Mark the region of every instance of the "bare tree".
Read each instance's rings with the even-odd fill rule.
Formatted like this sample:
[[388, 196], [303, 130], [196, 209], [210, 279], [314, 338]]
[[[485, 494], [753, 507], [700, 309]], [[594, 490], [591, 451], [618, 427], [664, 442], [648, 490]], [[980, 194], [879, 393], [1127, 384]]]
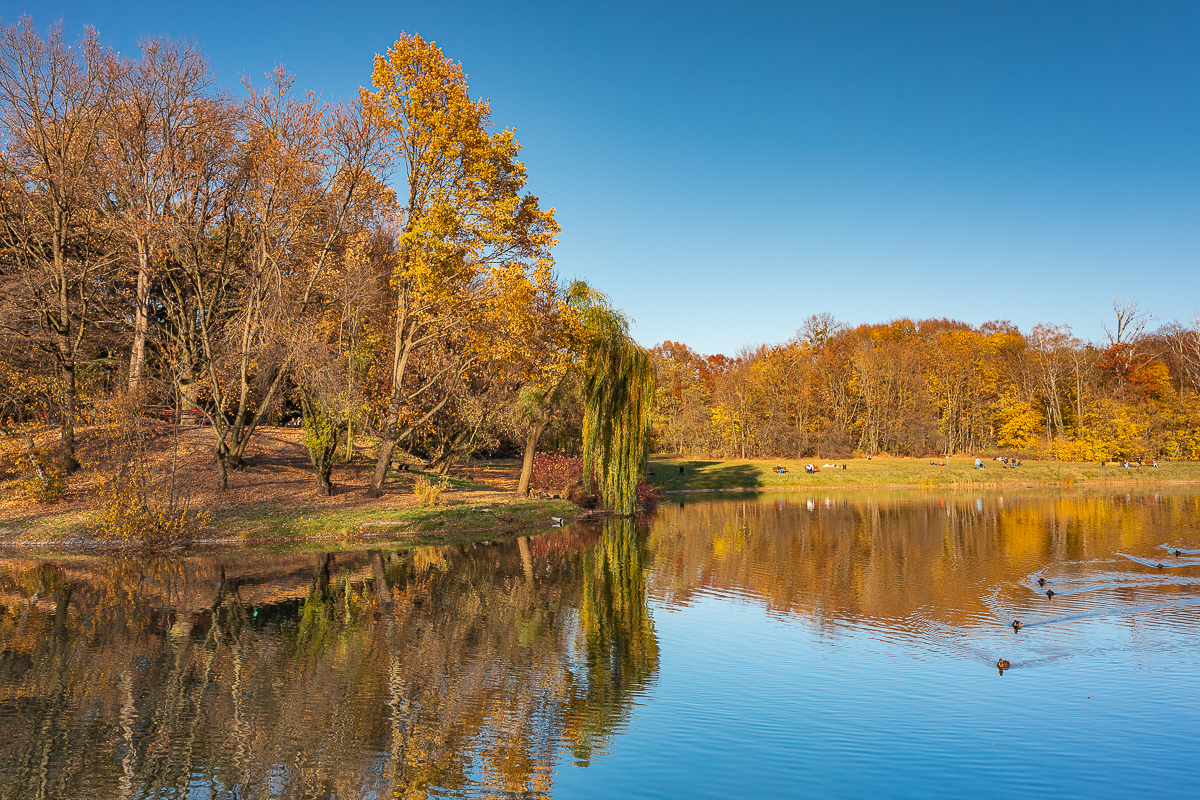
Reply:
[[1185, 327], [1177, 322], [1169, 323], [1160, 331], [1177, 370], [1185, 383], [1194, 392], [1200, 394], [1200, 312], [1193, 317], [1190, 327]]
[[172, 210], [189, 199], [182, 195], [190, 185], [191, 166], [188, 162], [198, 144], [208, 135], [209, 105], [203, 95], [214, 82], [206, 60], [193, 44], [154, 37], [141, 42], [141, 58], [125, 65], [120, 72], [115, 101], [103, 134], [105, 164], [111, 186], [112, 212], [131, 248], [137, 275], [129, 369], [129, 388], [136, 388], [142, 378], [150, 310], [151, 283], [162, 237], [169, 232]]
[[69, 474], [79, 467], [75, 454], [76, 376], [79, 349], [99, 282], [95, 271], [109, 262], [99, 204], [97, 142], [112, 100], [112, 90], [118, 72], [116, 59], [102, 47], [94, 30], [87, 29], [74, 48], [64, 41], [60, 24], [52, 27], [44, 40], [27, 17], [0, 30], [0, 172], [4, 186], [0, 198], [3, 243], [16, 269], [6, 290], [20, 291], [30, 319], [5, 320], [5, 326], [19, 335], [36, 334], [37, 343], [50, 353], [57, 367], [61, 438], [61, 467]]

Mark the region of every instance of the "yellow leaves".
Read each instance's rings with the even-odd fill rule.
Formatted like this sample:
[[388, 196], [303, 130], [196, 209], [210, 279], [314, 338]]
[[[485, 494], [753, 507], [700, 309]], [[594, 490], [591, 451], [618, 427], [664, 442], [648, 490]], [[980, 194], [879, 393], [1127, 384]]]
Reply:
[[1043, 418], [1032, 402], [1019, 396], [1015, 388], [1009, 388], [1002, 397], [999, 410], [995, 417], [997, 429], [996, 442], [998, 447], [1009, 449], [1027, 449], [1035, 446], [1043, 424]]

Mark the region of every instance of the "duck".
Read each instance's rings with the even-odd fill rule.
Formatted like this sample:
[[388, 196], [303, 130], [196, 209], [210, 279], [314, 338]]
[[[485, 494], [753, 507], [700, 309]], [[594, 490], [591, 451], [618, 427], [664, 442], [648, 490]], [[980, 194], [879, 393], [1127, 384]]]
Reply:
[[1056, 593], [1052, 590], [1047, 590], [1045, 594], [1048, 598], [1052, 598]]
[[1156, 568], [1162, 570], [1160, 569], [1164, 569], [1164, 565], [1162, 563], [1158, 563], [1157, 565], [1156, 563]]
[[1039, 577], [1037, 582], [1039, 586], [1043, 586], [1047, 583], [1044, 577]]
[[1025, 625], [1019, 620], [1014, 620], [1011, 624], [1012, 628], [1016, 631], [1021, 629]]
[[1011, 668], [1011, 663], [1007, 660], [1002, 658], [998, 660], [996, 665], [1001, 672], [1003, 672], [1003, 670]]
[[1178, 549], [1175, 549], [1173, 554], [1177, 557], [1179, 557], [1183, 555], [1182, 551]]

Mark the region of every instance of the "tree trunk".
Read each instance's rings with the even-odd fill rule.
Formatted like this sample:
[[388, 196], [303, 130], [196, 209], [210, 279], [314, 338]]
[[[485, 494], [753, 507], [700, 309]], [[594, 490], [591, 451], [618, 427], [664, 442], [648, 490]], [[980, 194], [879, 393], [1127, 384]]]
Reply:
[[215, 447], [215, 455], [216, 467], [218, 475], [218, 488], [221, 492], [227, 489], [228, 481], [228, 467], [226, 461], [228, 450], [223, 440]]
[[331, 474], [333, 466], [333, 461], [331, 455], [323, 459], [321, 463], [314, 465], [315, 470], [318, 494], [322, 496], [332, 496], [334, 493], [334, 486], [331, 481]]
[[133, 338], [130, 359], [129, 388], [132, 390], [137, 388], [141, 380], [145, 358], [145, 343], [148, 325], [149, 285], [149, 256], [147, 244], [143, 238], [138, 237], [137, 244], [139, 263]]
[[63, 473], [69, 475], [74, 473], [81, 467], [76, 457], [74, 422], [76, 401], [75, 380], [75, 372], [73, 363], [63, 361], [60, 371], [62, 399], [61, 408], [61, 448], [60, 465]]
[[518, 496], [527, 496], [531, 479], [536, 447], [541, 435], [548, 424], [549, 419], [540, 419], [531, 426], [525, 449], [522, 467], [517, 492]]
[[376, 498], [381, 497], [387, 470], [390, 464], [393, 452], [396, 446], [396, 441], [392, 439], [384, 439], [381, 444], [371, 484], [368, 488], [366, 495], [370, 498]]
[[413, 330], [406, 330], [404, 305], [401, 301], [395, 328], [393, 362], [391, 371], [392, 385], [388, 408], [383, 427], [383, 436], [371, 484], [366, 493], [369, 498], [381, 497], [386, 476], [398, 438], [397, 428], [403, 395], [402, 383], [408, 355], [412, 349]]

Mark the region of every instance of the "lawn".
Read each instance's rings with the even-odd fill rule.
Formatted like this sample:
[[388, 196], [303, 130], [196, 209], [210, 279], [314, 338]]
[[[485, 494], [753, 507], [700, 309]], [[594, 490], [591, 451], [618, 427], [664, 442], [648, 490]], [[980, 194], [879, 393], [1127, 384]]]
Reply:
[[[1160, 462], [1161, 467], [1124, 468], [1115, 462], [1103, 467], [1099, 464], [1051, 461], [1025, 461], [1021, 467], [1005, 468], [998, 462], [984, 461], [984, 469], [974, 469], [974, 457], [963, 456], [933, 460], [944, 462], [945, 466], [932, 465], [929, 459], [884, 457], [807, 461], [753, 461], [730, 459], [692, 459], [663, 456], [651, 456], [647, 478], [659, 491], [684, 491], [725, 489], [854, 488], [947, 487], [1055, 487], [1121, 485], [1145, 485], [1200, 481], [1200, 462]], [[820, 469], [815, 475], [804, 472], [805, 463], [812, 463]], [[788, 471], [779, 475], [772, 470], [779, 464]]]

